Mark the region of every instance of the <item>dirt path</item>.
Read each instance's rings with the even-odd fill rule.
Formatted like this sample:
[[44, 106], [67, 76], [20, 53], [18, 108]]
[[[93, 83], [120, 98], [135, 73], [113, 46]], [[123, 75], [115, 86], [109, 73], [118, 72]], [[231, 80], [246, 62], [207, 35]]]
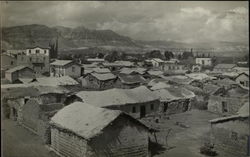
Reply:
[[17, 123], [11, 120], [2, 120], [2, 144], [3, 144], [2, 148], [3, 156], [6, 157], [58, 157], [58, 156], [48, 150], [42, 142], [42, 140], [36, 135], [35, 135], [21, 126], [17, 125]]

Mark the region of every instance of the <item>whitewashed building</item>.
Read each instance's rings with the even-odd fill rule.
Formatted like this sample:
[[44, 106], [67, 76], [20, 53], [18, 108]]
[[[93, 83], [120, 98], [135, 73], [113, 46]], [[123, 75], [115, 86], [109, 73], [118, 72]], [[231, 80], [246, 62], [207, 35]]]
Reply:
[[196, 58], [195, 62], [197, 62], [195, 63], [203, 66], [211, 66], [212, 64], [212, 58]]

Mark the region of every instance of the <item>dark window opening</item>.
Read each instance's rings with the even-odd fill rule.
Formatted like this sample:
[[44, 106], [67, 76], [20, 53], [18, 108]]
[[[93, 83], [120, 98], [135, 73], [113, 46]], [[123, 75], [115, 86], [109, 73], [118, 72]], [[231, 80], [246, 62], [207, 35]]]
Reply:
[[30, 99], [26, 98], [24, 99], [24, 103], [25, 103]]
[[62, 96], [58, 95], [56, 97], [56, 102], [59, 103], [61, 102], [61, 97]]
[[13, 63], [15, 62], [11, 61], [11, 65], [15, 64]]
[[136, 113], [136, 108], [137, 107], [133, 106], [132, 111], [132, 113]]
[[223, 114], [224, 112], [228, 112], [227, 103], [228, 102], [223, 101], [222, 104], [222, 110]]
[[151, 110], [154, 110], [154, 104], [151, 104], [150, 106]]
[[146, 113], [146, 109], [144, 105], [142, 106], [140, 106], [140, 118], [141, 118], [145, 117]]
[[164, 112], [166, 112], [168, 108], [168, 103], [164, 103]]
[[36, 54], [40, 53], [40, 50], [36, 50]]
[[29, 50], [30, 55], [31, 54], [31, 50]]

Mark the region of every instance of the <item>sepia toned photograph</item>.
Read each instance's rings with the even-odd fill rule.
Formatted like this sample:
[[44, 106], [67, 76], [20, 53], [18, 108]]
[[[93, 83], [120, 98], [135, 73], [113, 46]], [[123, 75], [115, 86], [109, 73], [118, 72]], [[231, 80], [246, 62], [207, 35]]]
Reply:
[[1, 156], [6, 157], [250, 157], [249, 78], [249, 1], [0, 1], [1, 35]]

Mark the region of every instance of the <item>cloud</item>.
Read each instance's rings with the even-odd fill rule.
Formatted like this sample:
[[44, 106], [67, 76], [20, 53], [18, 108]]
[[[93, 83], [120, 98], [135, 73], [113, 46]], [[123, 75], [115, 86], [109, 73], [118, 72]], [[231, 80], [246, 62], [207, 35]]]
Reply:
[[3, 21], [5, 26], [9, 26], [29, 24], [42, 24], [50, 26], [60, 26], [73, 27], [84, 26], [91, 29], [108, 29], [113, 30], [121, 34], [140, 40], [172, 40], [186, 42], [228, 41], [248, 42], [248, 36], [249, 32], [248, 27], [248, 13], [247, 2], [185, 2], [173, 1], [167, 2], [159, 1], [155, 2], [151, 1], [93, 1], [80, 1], [28, 2], [11, 2], [11, 1], [3, 5], [5, 15]]

